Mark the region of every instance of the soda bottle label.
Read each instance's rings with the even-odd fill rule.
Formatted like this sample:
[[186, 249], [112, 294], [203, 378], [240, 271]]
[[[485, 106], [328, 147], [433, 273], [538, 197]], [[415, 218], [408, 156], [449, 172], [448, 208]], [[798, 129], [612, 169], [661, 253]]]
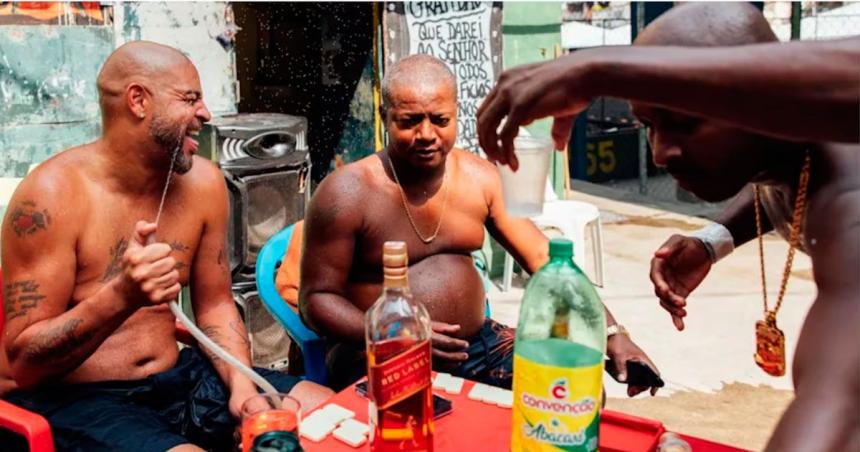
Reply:
[[514, 380], [513, 387], [514, 397], [512, 431], [512, 451], [596, 451], [599, 422], [598, 414], [602, 387], [602, 368], [600, 364], [571, 368], [540, 364], [516, 354], [514, 358]]
[[430, 385], [431, 347], [429, 341], [423, 341], [381, 364], [370, 366], [369, 371], [369, 378], [370, 392], [378, 409], [384, 409], [405, 399]]

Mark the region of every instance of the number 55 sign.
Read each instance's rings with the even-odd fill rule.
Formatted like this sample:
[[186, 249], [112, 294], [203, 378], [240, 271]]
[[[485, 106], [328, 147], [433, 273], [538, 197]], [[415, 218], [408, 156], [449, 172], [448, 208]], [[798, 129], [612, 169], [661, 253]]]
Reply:
[[639, 135], [637, 127], [609, 133], [593, 134], [587, 137], [586, 148], [587, 167], [586, 172], [587, 180], [593, 182], [603, 182], [611, 180], [638, 178], [638, 145]]

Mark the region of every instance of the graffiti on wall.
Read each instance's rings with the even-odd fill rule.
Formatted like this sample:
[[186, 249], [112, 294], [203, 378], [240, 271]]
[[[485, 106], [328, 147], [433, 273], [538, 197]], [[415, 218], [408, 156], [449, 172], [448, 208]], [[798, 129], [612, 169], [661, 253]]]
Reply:
[[17, 25], [38, 24], [73, 25], [105, 25], [105, 18], [100, 2], [36, 2], [0, 1], [0, 25], [6, 25], [13, 24]]
[[421, 53], [434, 56], [447, 63], [457, 79], [458, 111], [458, 131], [457, 146], [475, 152], [479, 151], [476, 129], [476, 112], [485, 96], [489, 93], [501, 68], [501, 35], [500, 30], [501, 6], [490, 2], [436, 2], [418, 1], [414, 2], [394, 2], [386, 4], [389, 25], [386, 31], [386, 65], [391, 64], [403, 56]]

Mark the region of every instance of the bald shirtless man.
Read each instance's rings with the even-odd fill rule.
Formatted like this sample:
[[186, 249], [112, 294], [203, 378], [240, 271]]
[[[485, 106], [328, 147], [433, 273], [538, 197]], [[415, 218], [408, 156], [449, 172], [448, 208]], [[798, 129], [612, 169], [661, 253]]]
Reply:
[[[382, 243], [389, 240], [405, 240], [409, 251], [409, 278], [412, 294], [426, 306], [433, 321], [433, 364], [436, 369], [501, 387], [511, 387], [514, 330], [484, 317], [486, 296], [482, 280], [475, 268], [471, 253], [483, 246], [485, 227], [529, 273], [534, 272], [548, 260], [548, 239], [527, 219], [507, 215], [502, 197], [500, 177], [495, 167], [485, 160], [453, 147], [456, 136], [456, 80], [443, 61], [422, 54], [403, 58], [390, 69], [382, 83], [383, 102], [382, 112], [390, 143], [384, 151], [332, 172], [319, 186], [311, 202], [306, 221], [299, 308], [305, 320], [332, 344], [327, 359], [333, 385], [337, 388], [348, 385], [364, 374], [364, 313], [375, 301], [382, 291]], [[624, 375], [627, 360], [637, 360], [657, 368], [626, 334], [613, 334], [608, 341], [608, 352]], [[648, 388], [628, 387], [628, 394], [634, 395]], [[608, 324], [615, 325], [615, 320], [608, 314]]]
[[[188, 58], [173, 48], [142, 41], [123, 45], [108, 57], [97, 79], [102, 117], [102, 137], [91, 143], [64, 151], [43, 163], [19, 185], [2, 226], [3, 299], [5, 307], [4, 353], [0, 353], [0, 377], [5, 399], [46, 417], [51, 425], [57, 450], [138, 450], [147, 451], [216, 449], [233, 450], [233, 431], [243, 402], [258, 392], [254, 384], [228, 364], [194, 348], [177, 351], [174, 317], [166, 304], [177, 297], [182, 285], [190, 285], [197, 325], [243, 363], [249, 363], [248, 337], [230, 292], [230, 275], [225, 252], [227, 196], [222, 174], [212, 163], [194, 156], [198, 146], [194, 137], [211, 115], [203, 102], [198, 72]], [[265, 376], [282, 391], [299, 396], [307, 406], [331, 393], [327, 389], [270, 371]], [[155, 224], [161, 198], [170, 167], [174, 172], [159, 223]]]
[[[767, 446], [767, 451], [860, 451], [860, 284], [860, 144], [819, 143], [812, 140], [791, 142], [772, 137], [779, 128], [772, 127], [767, 135], [727, 124], [721, 117], [698, 116], [664, 107], [659, 97], [674, 98], [673, 84], [646, 94], [656, 102], [642, 102], [638, 94], [631, 104], [635, 115], [647, 127], [655, 163], [665, 166], [682, 187], [709, 201], [720, 201], [744, 191], [718, 220], [727, 227], [737, 246], [757, 237], [751, 183], [759, 187], [764, 212], [763, 231], [774, 229], [783, 233], [789, 229], [797, 195], [799, 177], [807, 154], [811, 157], [807, 198], [801, 224], [800, 249], [810, 255], [818, 294], [804, 322], [792, 366], [796, 398], [786, 410]], [[637, 46], [673, 49], [689, 54], [695, 50], [669, 46], [720, 47], [729, 52], [734, 45], [773, 49], [776, 38], [761, 13], [747, 3], [719, 4], [684, 4], [669, 11], [647, 27], [637, 40]], [[683, 329], [683, 317], [687, 315], [687, 297], [707, 275], [713, 261], [702, 241], [691, 237], [674, 236], [658, 250], [652, 262], [651, 276], [662, 306], [671, 313], [678, 329]], [[756, 102], [755, 93], [720, 99], [717, 103], [728, 105], [737, 102], [740, 115], [751, 114], [743, 107]], [[789, 96], [830, 96], [851, 86], [836, 85]], [[777, 63], [810, 72], [796, 61], [814, 57], [796, 55], [797, 59]], [[854, 90], [860, 89], [859, 64], [854, 64]], [[821, 59], [823, 72], [832, 72], [835, 62]], [[829, 56], [857, 54], [858, 49], [830, 52]], [[840, 48], [844, 41], [829, 43], [831, 50]], [[758, 262], [750, 262], [750, 271], [758, 271]], [[832, 139], [851, 137], [845, 133], [832, 135]], [[751, 342], [755, 320], [749, 319]], [[533, 105], [543, 104], [547, 99], [533, 99]], [[689, 75], [681, 72], [675, 76], [682, 79]], [[761, 63], [764, 71], [771, 70]]]

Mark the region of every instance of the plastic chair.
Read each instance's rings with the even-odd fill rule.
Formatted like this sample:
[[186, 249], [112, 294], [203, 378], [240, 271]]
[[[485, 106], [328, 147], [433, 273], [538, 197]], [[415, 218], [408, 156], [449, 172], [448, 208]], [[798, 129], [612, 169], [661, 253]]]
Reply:
[[278, 267], [281, 263], [293, 233], [294, 225], [289, 225], [269, 239], [262, 248], [257, 257], [255, 274], [258, 291], [260, 298], [266, 308], [286, 329], [292, 340], [296, 342], [302, 351], [306, 379], [325, 386], [328, 379], [325, 361], [326, 348], [325, 341], [305, 325], [299, 316], [280, 296], [275, 286], [275, 276]]
[[[256, 278], [259, 296], [267, 310], [287, 329], [289, 335], [299, 346], [302, 352], [306, 379], [326, 386], [328, 378], [325, 362], [326, 347], [325, 341], [305, 325], [299, 315], [295, 313], [285, 300], [280, 295], [275, 286], [275, 277], [278, 267], [281, 263], [292, 236], [294, 225], [290, 225], [270, 238], [261, 249], [256, 262]], [[473, 253], [476, 267], [482, 277], [485, 290], [489, 290], [489, 280], [486, 269], [486, 257]], [[489, 319], [491, 312], [488, 301], [485, 305], [485, 314]]]
[[[541, 229], [556, 229], [561, 232], [561, 235], [572, 240], [574, 244], [574, 262], [584, 271], [584, 248], [586, 228], [590, 234], [594, 267], [594, 275], [592, 279], [597, 286], [604, 287], [602, 226], [599, 211], [595, 205], [578, 201], [552, 199], [556, 197], [548, 186], [547, 198], [550, 200], [544, 203], [542, 215], [530, 219]], [[513, 257], [507, 252], [505, 256], [502, 291], [510, 290], [513, 272]]]

